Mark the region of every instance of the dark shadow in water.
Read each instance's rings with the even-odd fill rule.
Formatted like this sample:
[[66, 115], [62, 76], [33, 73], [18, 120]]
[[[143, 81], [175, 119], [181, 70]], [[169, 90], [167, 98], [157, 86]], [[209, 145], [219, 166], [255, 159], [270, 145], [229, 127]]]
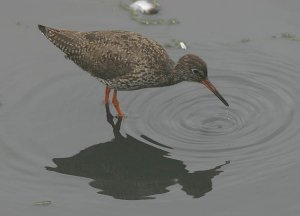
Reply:
[[[71, 157], [65, 158], [56, 158], [52, 160], [58, 167], [45, 167], [49, 170], [65, 174], [89, 178], [94, 180], [89, 184], [93, 187], [102, 190], [98, 193], [111, 196], [118, 199], [132, 200], [149, 199], [154, 198], [150, 195], [160, 194], [168, 192], [167, 187], [176, 184], [180, 184], [183, 191], [195, 198], [199, 198], [212, 190], [212, 178], [221, 173], [220, 168], [224, 165], [229, 163], [229, 161], [222, 165], [218, 166], [213, 169], [202, 171], [197, 171], [193, 173], [189, 173], [182, 161], [168, 158], [168, 152], [151, 146], [140, 141], [129, 135], [125, 138], [120, 132], [120, 128], [122, 119], [118, 118], [116, 124], [107, 105], [106, 109], [107, 113], [107, 120], [112, 126], [115, 138], [108, 142], [96, 144], [81, 151], [77, 154]], [[156, 142], [155, 144], [163, 145]]]

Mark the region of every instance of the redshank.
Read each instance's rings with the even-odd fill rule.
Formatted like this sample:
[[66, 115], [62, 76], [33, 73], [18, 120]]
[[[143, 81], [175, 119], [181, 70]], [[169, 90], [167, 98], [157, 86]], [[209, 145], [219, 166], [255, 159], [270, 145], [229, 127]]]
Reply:
[[110, 90], [114, 89], [112, 102], [120, 118], [124, 116], [119, 104], [117, 97], [117, 91], [123, 91], [134, 90], [153, 87], [163, 87], [173, 85], [183, 81], [188, 81], [202, 83], [211, 91], [227, 106], [230, 106], [208, 79], [207, 72], [207, 65], [199, 56], [192, 54], [187, 54], [181, 57], [176, 64], [172, 61], [164, 48], [155, 41], [134, 32], [116, 30], [98, 31], [82, 32], [63, 29], [57, 29], [44, 26], [38, 25], [39, 30], [56, 46], [64, 52], [66, 57], [71, 60], [81, 68], [86, 71], [106, 85], [104, 101], [108, 105]]

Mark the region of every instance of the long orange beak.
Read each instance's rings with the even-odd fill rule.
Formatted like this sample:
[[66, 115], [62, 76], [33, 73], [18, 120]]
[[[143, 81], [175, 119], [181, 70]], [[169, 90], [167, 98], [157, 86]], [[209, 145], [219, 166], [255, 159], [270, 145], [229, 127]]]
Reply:
[[224, 104], [224, 105], [229, 106], [229, 104], [227, 102], [221, 95], [213, 84], [207, 79], [203, 80], [200, 82], [204, 85], [218, 97]]

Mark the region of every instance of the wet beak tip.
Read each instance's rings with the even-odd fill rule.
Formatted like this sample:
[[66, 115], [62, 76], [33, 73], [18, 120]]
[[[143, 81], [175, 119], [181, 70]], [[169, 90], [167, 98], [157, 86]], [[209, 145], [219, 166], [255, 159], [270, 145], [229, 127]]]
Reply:
[[205, 80], [201, 82], [203, 83], [201, 84], [203, 84], [211, 91], [222, 101], [225, 106], [229, 107], [229, 106], [228, 102], [224, 99], [214, 86], [209, 80]]

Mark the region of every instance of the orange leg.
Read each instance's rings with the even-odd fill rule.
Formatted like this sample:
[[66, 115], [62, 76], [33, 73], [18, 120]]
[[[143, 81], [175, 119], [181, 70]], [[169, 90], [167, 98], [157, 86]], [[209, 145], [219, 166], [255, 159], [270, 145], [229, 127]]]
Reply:
[[109, 95], [111, 90], [107, 85], [105, 91], [104, 103], [107, 104], [109, 103]]
[[117, 99], [117, 90], [114, 90], [112, 101], [113, 104], [118, 114], [118, 116], [122, 118], [123, 116], [124, 118], [124, 114], [121, 109], [119, 105], [119, 101]]

